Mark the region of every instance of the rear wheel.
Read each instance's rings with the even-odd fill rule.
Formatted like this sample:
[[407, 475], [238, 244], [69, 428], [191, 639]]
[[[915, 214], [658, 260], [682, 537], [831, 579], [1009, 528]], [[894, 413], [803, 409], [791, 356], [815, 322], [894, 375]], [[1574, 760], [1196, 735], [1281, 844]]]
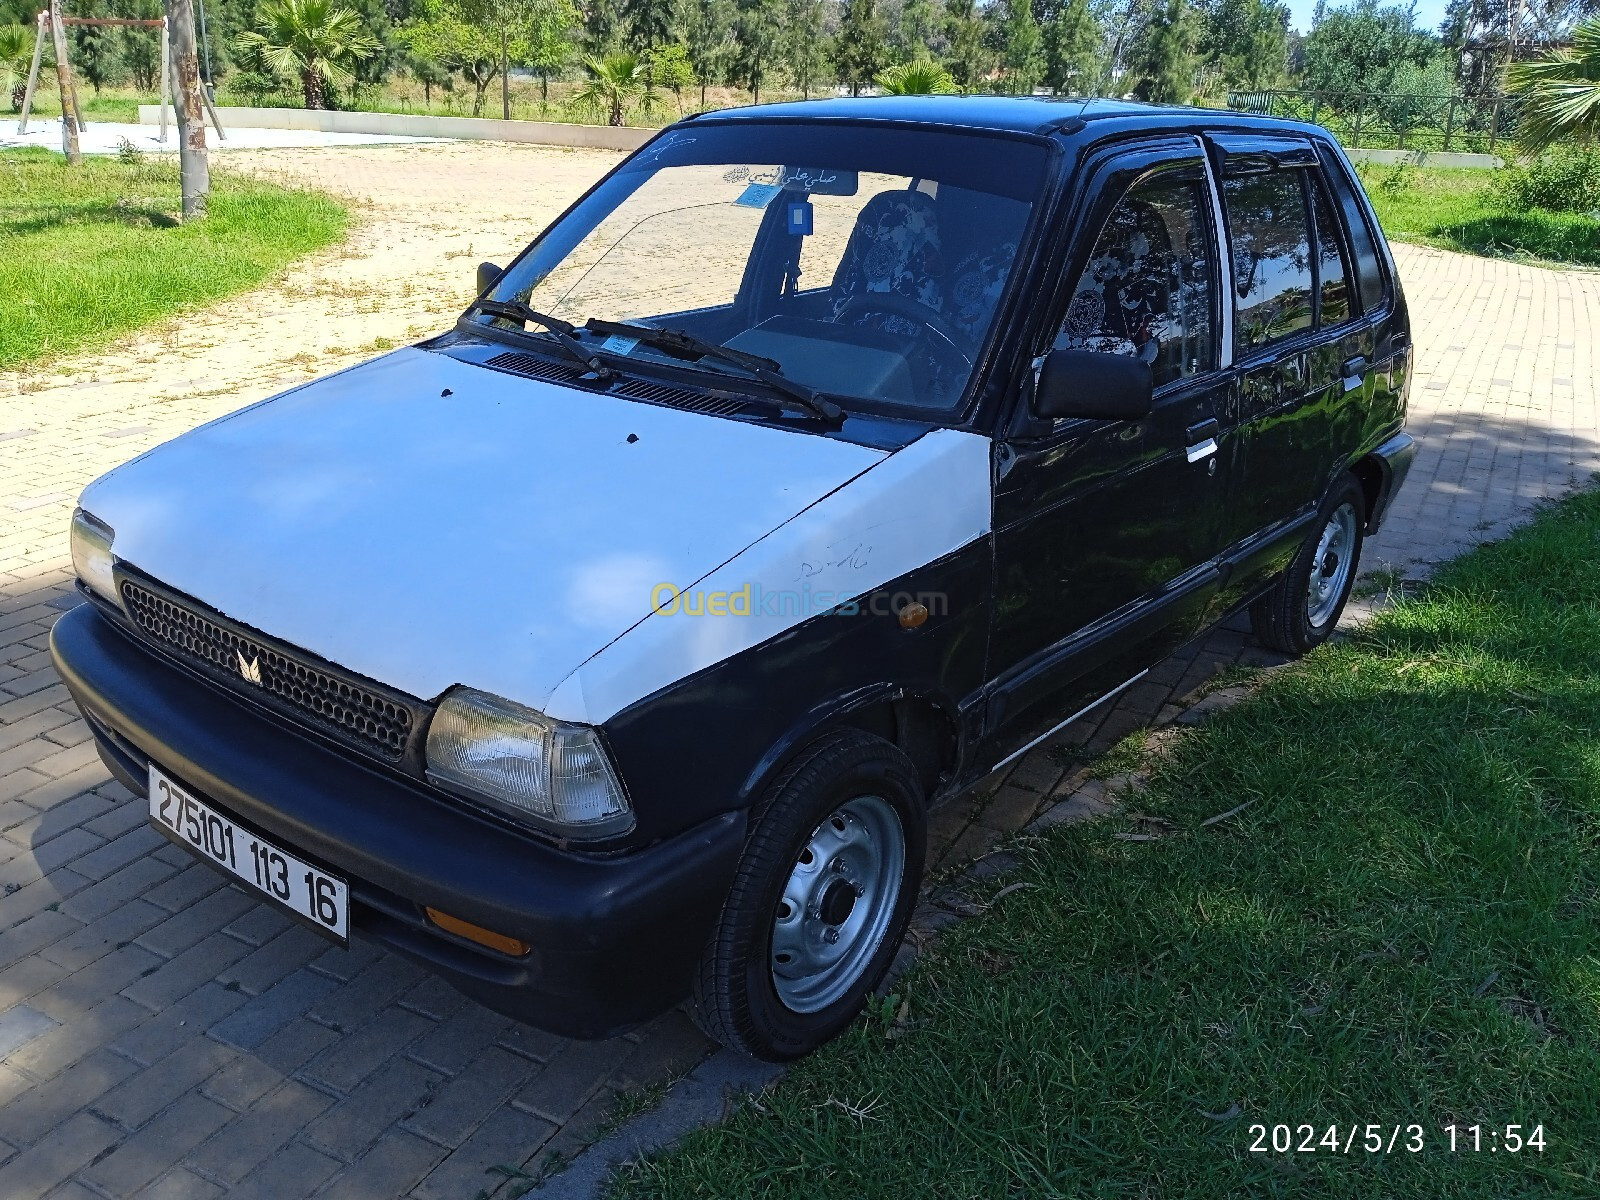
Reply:
[[1354, 584], [1363, 542], [1364, 497], [1358, 481], [1348, 475], [1326, 496], [1306, 541], [1277, 584], [1251, 607], [1252, 626], [1257, 638], [1267, 646], [1295, 656], [1305, 654], [1327, 639], [1336, 627]]
[[905, 930], [921, 879], [926, 831], [922, 792], [912, 762], [893, 744], [858, 730], [840, 730], [825, 735], [801, 753], [770, 787], [754, 812], [753, 828], [716, 931], [703, 956], [690, 1012], [709, 1035], [726, 1045], [769, 1060], [782, 1061], [808, 1053], [843, 1029], [855, 1016], [893, 958]]

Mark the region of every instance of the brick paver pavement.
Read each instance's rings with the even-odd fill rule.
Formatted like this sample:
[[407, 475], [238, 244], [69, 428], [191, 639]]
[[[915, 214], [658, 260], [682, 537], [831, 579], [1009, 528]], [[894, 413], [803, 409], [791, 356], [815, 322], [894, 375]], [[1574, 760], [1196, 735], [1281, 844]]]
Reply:
[[[228, 161], [325, 185], [360, 197], [362, 223], [348, 244], [250, 296], [56, 368], [0, 377], [0, 1196], [360, 1196], [471, 1197], [504, 1181], [488, 1167], [533, 1165], [590, 1139], [619, 1091], [658, 1082], [702, 1059], [709, 1047], [679, 1012], [608, 1043], [568, 1043], [491, 1014], [399, 959], [361, 942], [341, 951], [262, 907], [147, 829], [141, 806], [107, 776], [47, 659], [50, 622], [73, 602], [64, 531], [77, 491], [100, 472], [206, 419], [448, 321], [465, 298], [477, 259], [506, 257], [615, 158], [606, 153], [479, 145], [237, 155]], [[1593, 354], [1600, 345], [1600, 278], [1399, 247], [1419, 344], [1411, 423], [1424, 447], [1395, 517], [1366, 558], [1412, 574], [1509, 525], [1600, 467]], [[1172, 702], [1232, 663], [1268, 661], [1237, 625], [1175, 655], [1111, 709], [934, 814], [935, 851], [942, 867], [977, 856], [1077, 784], [1076, 747], [1101, 748], [1171, 709]]]

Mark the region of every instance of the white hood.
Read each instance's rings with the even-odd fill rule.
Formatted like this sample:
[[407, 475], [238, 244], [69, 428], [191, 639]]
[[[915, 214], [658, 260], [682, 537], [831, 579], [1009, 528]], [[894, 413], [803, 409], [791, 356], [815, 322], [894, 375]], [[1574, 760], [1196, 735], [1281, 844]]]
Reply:
[[239, 622], [417, 697], [432, 698], [459, 682], [542, 709], [559, 683], [649, 613], [652, 589], [663, 582], [686, 589], [803, 510], [885, 459], [885, 453], [833, 439], [585, 393], [465, 364], [440, 354], [408, 348], [249, 408], [183, 435], [102, 477], [84, 492], [81, 505], [113, 528], [117, 557]]

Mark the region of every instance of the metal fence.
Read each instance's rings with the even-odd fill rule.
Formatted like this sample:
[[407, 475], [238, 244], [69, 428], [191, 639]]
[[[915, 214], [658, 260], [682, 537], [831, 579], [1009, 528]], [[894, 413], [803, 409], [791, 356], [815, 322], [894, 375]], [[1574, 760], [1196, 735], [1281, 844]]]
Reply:
[[1515, 139], [1518, 104], [1515, 97], [1499, 96], [1471, 99], [1453, 95], [1434, 95], [1296, 91], [1230, 92], [1227, 103], [1235, 110], [1308, 121], [1326, 127], [1347, 146], [1363, 148], [1494, 153], [1498, 145]]

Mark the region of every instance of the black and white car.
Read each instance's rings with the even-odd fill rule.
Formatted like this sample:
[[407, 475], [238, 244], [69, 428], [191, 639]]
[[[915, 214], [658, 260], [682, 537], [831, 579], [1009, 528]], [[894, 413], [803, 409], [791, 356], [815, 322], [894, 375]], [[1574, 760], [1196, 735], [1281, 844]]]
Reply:
[[1247, 605], [1264, 641], [1301, 653], [1329, 635], [1349, 594], [1364, 534], [1376, 528], [1413, 454], [1403, 423], [1411, 354], [1405, 305], [1381, 231], [1342, 152], [1320, 128], [1231, 114], [1106, 102], [890, 97], [749, 108], [680, 121], [618, 166], [503, 270], [484, 264], [479, 298], [451, 331], [221, 418], [112, 471], [84, 491], [71, 538], [84, 604], [55, 625], [54, 657], [115, 775], [147, 801], [155, 827], [332, 939], [366, 935], [422, 962], [487, 1004], [568, 1036], [609, 1036], [688, 998], [703, 1026], [726, 1043], [775, 1060], [806, 1053], [849, 1022], [894, 955], [922, 878], [927, 807], [1019, 756], [1073, 716], [1116, 695], [1177, 645]]

